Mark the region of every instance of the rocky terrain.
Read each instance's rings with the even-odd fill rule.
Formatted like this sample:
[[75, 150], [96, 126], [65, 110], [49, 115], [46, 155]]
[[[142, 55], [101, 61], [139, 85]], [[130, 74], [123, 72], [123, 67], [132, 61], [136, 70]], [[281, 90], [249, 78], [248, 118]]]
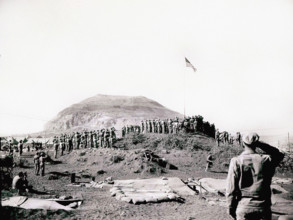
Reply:
[[75, 130], [90, 129], [97, 129], [113, 127], [119, 130], [126, 124], [139, 124], [142, 119], [152, 119], [159, 118], [163, 119], [168, 118], [182, 117], [181, 114], [168, 109], [160, 104], [147, 98], [140, 96], [133, 97], [129, 96], [96, 95], [81, 102], [73, 105], [63, 110], [53, 119], [45, 125], [45, 129], [46, 133], [55, 132], [59, 132]]

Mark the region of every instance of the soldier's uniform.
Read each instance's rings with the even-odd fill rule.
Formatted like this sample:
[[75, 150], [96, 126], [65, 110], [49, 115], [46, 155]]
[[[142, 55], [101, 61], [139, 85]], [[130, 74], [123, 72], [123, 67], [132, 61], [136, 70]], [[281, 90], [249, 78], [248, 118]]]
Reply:
[[218, 129], [217, 128], [215, 134], [215, 139], [218, 147], [219, 145], [220, 147], [220, 134]]
[[55, 136], [53, 140], [54, 152], [54, 157], [56, 160], [57, 156], [59, 145], [58, 137]]
[[83, 148], [85, 148], [85, 135], [83, 134], [82, 133], [81, 138], [80, 147]]
[[45, 158], [46, 158], [44, 153], [42, 153], [44, 152], [40, 153], [39, 161], [41, 173], [41, 176], [44, 176], [45, 172]]
[[193, 115], [190, 119], [190, 128], [189, 128], [192, 132], [196, 131], [194, 129], [194, 125], [195, 119]]
[[236, 135], [236, 140], [239, 145], [241, 145], [241, 136], [240, 132], [237, 132]]
[[60, 138], [61, 146], [61, 156], [63, 156], [65, 149], [65, 135], [61, 134]]
[[205, 162], [207, 162], [205, 172], [208, 172], [212, 165], [213, 164], [212, 159], [213, 159], [211, 154], [210, 153], [207, 157], [207, 161]]
[[224, 143], [228, 143], [229, 139], [229, 135], [228, 132], [224, 131], [224, 135], [223, 133], [224, 139]]
[[162, 133], [165, 134], [166, 129], [165, 128], [165, 124], [166, 124], [164, 120], [163, 120], [159, 123], [161, 123]]
[[153, 128], [151, 120], [148, 121], [149, 129], [149, 133], [152, 133], [153, 132]]
[[122, 137], [124, 138], [126, 134], [126, 127], [124, 125], [122, 128]]
[[39, 153], [40, 152], [36, 152], [36, 154], [35, 154], [33, 159], [34, 163], [35, 174], [38, 175], [39, 175], [40, 168]]
[[8, 144], [9, 146], [9, 152], [13, 152], [13, 144], [11, 140], [10, 139]]
[[157, 122], [157, 127], [158, 133], [162, 133], [162, 128], [160, 118]]
[[85, 143], [84, 141], [84, 148], [87, 148], [89, 144], [88, 142], [88, 138], [89, 134], [88, 131], [85, 131], [84, 134], [85, 138], [84, 139]]
[[22, 140], [20, 140], [18, 145], [19, 155], [20, 157], [22, 155], [23, 151], [23, 145]]
[[141, 132], [144, 133], [144, 123], [145, 122], [141, 121]]
[[104, 147], [107, 148], [109, 147], [110, 143], [109, 144], [110, 133], [109, 129], [106, 129], [106, 130], [104, 134]]
[[173, 128], [172, 126], [173, 132], [173, 133], [178, 134], [178, 122], [173, 122]]
[[[239, 156], [232, 158], [230, 163], [227, 181], [226, 196], [229, 209], [228, 211], [230, 215], [238, 220], [254, 220], [256, 219], [271, 220], [271, 190], [270, 186], [275, 169], [282, 160], [284, 156], [278, 149], [264, 143], [259, 142], [259, 136], [255, 133], [246, 135], [243, 141], [245, 148], [244, 152]], [[259, 154], [254, 151], [257, 146], [267, 154]]]
[[102, 129], [99, 136], [100, 146], [100, 147], [104, 147], [104, 135], [105, 131], [106, 130]]
[[112, 149], [114, 142], [115, 144], [116, 138], [115, 129], [113, 128], [111, 128], [110, 137], [110, 146]]
[[170, 118], [168, 121], [168, 128], [169, 134], [173, 133], [173, 128], [172, 121]]
[[66, 134], [64, 135], [65, 145], [65, 150], [69, 151], [69, 138], [68, 134]]
[[157, 133], [157, 129], [156, 122], [155, 120], [152, 120], [153, 133]]
[[197, 126], [197, 121], [195, 119], [193, 123], [193, 128], [194, 132], [197, 132], [198, 131]]
[[73, 135], [69, 134], [68, 137], [68, 150], [69, 152], [73, 150]]
[[93, 132], [94, 144], [94, 148], [98, 148], [98, 135], [99, 131], [98, 130]]
[[149, 125], [147, 120], [145, 120], [145, 133], [148, 133], [149, 131]]
[[81, 136], [79, 132], [77, 132], [76, 135], [76, 149], [79, 149], [80, 148], [81, 140]]
[[94, 146], [94, 135], [93, 131], [90, 131], [90, 147], [93, 148]]

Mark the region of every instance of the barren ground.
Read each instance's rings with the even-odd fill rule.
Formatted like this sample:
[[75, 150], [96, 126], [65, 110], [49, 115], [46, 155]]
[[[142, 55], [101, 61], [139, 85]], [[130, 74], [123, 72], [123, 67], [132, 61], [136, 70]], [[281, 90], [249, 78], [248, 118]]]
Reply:
[[[80, 195], [84, 200], [81, 206], [77, 210], [71, 211], [65, 211], [25, 210], [14, 208], [5, 209], [6, 213], [10, 213], [10, 219], [125, 219], [212, 219], [225, 220], [229, 219], [225, 208], [216, 205], [212, 206], [204, 199], [197, 196], [185, 196], [185, 203], [173, 202], [167, 202], [135, 205], [120, 201], [111, 196], [109, 191], [110, 187], [101, 188], [69, 187], [65, 185], [70, 184], [70, 174], [75, 172], [77, 177], [76, 181], [81, 182], [89, 182], [92, 175], [98, 183], [110, 176], [114, 179], [150, 178], [160, 176], [169, 177], [178, 177], [184, 180], [191, 177], [196, 178], [210, 177], [217, 178], [226, 178], [227, 164], [229, 164], [229, 160], [220, 162], [219, 158], [215, 158], [215, 165], [210, 172], [204, 172], [206, 157], [209, 151], [213, 153], [214, 142], [209, 138], [199, 135], [192, 137], [196, 142], [189, 141], [189, 150], [184, 146], [180, 146], [180, 142], [172, 141], [167, 143], [159, 136], [155, 136], [139, 137], [138, 142], [132, 143], [133, 138], [124, 140], [117, 145], [123, 145], [126, 150], [108, 149], [96, 149], [76, 150], [56, 159], [57, 163], [46, 163], [46, 173], [44, 177], [34, 175], [32, 153], [24, 153], [25, 163], [23, 168], [15, 167], [14, 172], [15, 174], [21, 171], [28, 173], [28, 181], [36, 191], [49, 193], [45, 195], [28, 193], [28, 197], [46, 198], [65, 195], [68, 196]], [[161, 167], [157, 164], [143, 159], [143, 148], [149, 148], [158, 155], [177, 167], [177, 171]], [[9, 192], [3, 191], [3, 196], [11, 195]], [[100, 170], [106, 171], [104, 174], [96, 174]], [[53, 152], [49, 150], [48, 154], [52, 157]], [[154, 140], [157, 144], [154, 148]], [[172, 146], [176, 142], [178, 146]], [[140, 142], [140, 138], [145, 139]]]

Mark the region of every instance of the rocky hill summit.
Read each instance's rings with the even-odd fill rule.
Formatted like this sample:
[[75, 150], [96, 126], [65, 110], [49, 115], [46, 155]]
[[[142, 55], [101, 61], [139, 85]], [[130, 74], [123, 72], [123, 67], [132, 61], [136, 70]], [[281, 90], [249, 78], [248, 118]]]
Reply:
[[72, 131], [84, 129], [97, 129], [114, 127], [119, 130], [125, 125], [130, 124], [134, 125], [139, 124], [142, 119], [153, 119], [158, 118], [162, 119], [178, 117], [183, 117], [181, 114], [168, 109], [157, 102], [142, 96], [123, 96], [101, 95], [100, 94], [82, 101], [63, 110], [53, 119], [45, 125], [45, 130], [48, 132], [52, 131], [57, 132], [68, 131]]

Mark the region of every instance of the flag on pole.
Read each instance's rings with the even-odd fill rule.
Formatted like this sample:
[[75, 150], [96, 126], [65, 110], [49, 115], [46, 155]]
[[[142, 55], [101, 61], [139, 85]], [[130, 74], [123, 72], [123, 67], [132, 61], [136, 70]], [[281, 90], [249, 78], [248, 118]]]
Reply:
[[185, 56], [186, 66], [187, 67], [191, 67], [195, 73], [197, 70], [190, 62]]

